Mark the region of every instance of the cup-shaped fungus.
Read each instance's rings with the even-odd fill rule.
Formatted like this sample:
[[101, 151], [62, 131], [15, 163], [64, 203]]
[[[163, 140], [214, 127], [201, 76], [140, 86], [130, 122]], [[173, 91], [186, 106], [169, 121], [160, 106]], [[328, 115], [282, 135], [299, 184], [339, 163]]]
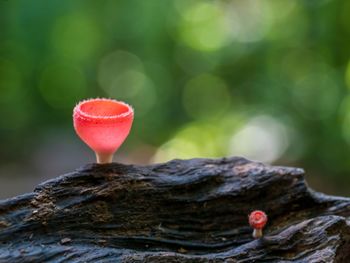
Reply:
[[249, 222], [250, 226], [254, 229], [253, 234], [253, 238], [257, 239], [262, 237], [263, 235], [262, 229], [263, 229], [267, 222], [267, 216], [263, 211], [257, 210], [255, 211], [253, 211], [249, 216]]
[[113, 156], [129, 134], [132, 125], [134, 114], [133, 108], [129, 105], [123, 102], [111, 99], [96, 98], [98, 99], [93, 99], [85, 100], [77, 104], [73, 111], [73, 121], [75, 130], [79, 137], [96, 153], [97, 163], [108, 163], [112, 162]]

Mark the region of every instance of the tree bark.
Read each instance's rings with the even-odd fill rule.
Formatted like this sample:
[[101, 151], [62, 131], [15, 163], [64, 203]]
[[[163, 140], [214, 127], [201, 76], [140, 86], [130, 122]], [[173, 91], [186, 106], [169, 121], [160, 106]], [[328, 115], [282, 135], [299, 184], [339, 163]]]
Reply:
[[[349, 262], [350, 254], [350, 199], [330, 196], [315, 192], [306, 185], [303, 169], [270, 166], [240, 158], [176, 160], [167, 163], [144, 166], [117, 164], [93, 164], [41, 184], [31, 193], [5, 200], [0, 202], [0, 262], [162, 262], [166, 263], [181, 262]], [[248, 214], [257, 209], [265, 211], [269, 218], [262, 238], [254, 240], [248, 221]]]

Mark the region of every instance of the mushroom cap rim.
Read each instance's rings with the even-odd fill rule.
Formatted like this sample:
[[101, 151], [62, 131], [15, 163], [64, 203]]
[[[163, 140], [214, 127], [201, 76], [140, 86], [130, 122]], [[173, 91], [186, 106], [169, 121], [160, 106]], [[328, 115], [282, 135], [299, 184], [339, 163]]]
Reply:
[[[98, 98], [92, 98], [90, 99], [86, 99], [79, 102], [74, 108], [73, 113], [73, 117], [77, 117], [88, 120], [104, 120], [102, 119], [109, 120], [122, 118], [133, 114], [134, 110], [132, 106], [122, 101], [114, 100], [116, 99]], [[127, 107], [127, 111], [120, 114], [112, 115], [111, 116], [95, 115], [89, 114], [81, 110], [81, 106], [84, 104], [93, 101], [107, 101], [117, 103]]]

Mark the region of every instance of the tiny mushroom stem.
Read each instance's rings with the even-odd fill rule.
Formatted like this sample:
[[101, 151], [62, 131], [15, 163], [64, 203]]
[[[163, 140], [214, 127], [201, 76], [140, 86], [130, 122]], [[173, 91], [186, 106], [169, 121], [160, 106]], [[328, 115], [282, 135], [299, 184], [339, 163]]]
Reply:
[[254, 210], [249, 216], [249, 222], [250, 226], [254, 229], [252, 236], [256, 239], [261, 238], [263, 235], [263, 231], [262, 231], [267, 222], [267, 216], [264, 212], [259, 210]]
[[99, 153], [95, 152], [97, 163], [103, 164], [106, 163], [111, 163], [113, 160], [114, 153]]
[[118, 149], [127, 137], [130, 131], [132, 125], [134, 114], [133, 108], [129, 105], [123, 102], [111, 99], [96, 98], [98, 99], [93, 99], [85, 100], [77, 104], [73, 111], [73, 121], [75, 130], [78, 135], [96, 154], [97, 163], [111, 163], [113, 159], [113, 155]]

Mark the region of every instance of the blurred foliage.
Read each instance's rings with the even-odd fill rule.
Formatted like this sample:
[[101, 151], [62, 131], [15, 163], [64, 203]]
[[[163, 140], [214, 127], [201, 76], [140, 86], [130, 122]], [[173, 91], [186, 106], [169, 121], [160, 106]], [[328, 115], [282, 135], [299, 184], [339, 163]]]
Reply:
[[72, 0], [1, 0], [0, 5], [0, 121], [1, 163], [25, 160], [41, 142], [42, 135], [53, 129], [67, 129], [74, 134], [71, 124], [72, 109], [79, 100], [91, 97], [111, 97], [126, 101], [134, 106], [136, 115], [132, 132], [123, 151], [131, 153], [147, 148], [150, 161], [164, 161], [172, 158], [215, 157], [230, 155], [241, 155], [266, 162], [305, 167], [308, 172], [327, 182], [332, 181], [342, 193], [349, 193], [350, 175], [350, 1], [330, 0], [291, 1], [269, 0], [223, 0], [219, 1], [179, 0], [168, 1], [154, 0]]

